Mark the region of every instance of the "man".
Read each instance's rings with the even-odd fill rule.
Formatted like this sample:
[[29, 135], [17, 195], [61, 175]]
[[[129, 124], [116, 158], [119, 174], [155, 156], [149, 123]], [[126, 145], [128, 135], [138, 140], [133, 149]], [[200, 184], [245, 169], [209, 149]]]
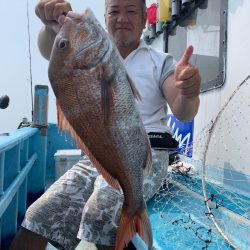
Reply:
[[[74, 249], [81, 239], [95, 243], [98, 249], [114, 249], [115, 237], [123, 199], [122, 195], [111, 188], [96, 171], [86, 156], [47, 190], [45, 194], [32, 205], [28, 210], [21, 229], [12, 243], [11, 249], [30, 249], [34, 250], [45, 249], [48, 241], [60, 249]], [[105, 21], [107, 30], [117, 47], [124, 61], [125, 67], [135, 83], [142, 97], [143, 103], [137, 103], [147, 133], [159, 133], [163, 135], [172, 133], [166, 124], [167, 102], [175, 116], [179, 119], [185, 121], [193, 119], [197, 112], [199, 106], [200, 76], [197, 68], [188, 63], [193, 51], [192, 45], [187, 48], [181, 60], [176, 65], [171, 55], [156, 51], [148, 46], [140, 39], [147, 19], [145, 0], [105, 0]], [[38, 36], [38, 44], [42, 55], [49, 60], [54, 39], [65, 19], [70, 17], [71, 5], [63, 0], [41, 0], [36, 7], [36, 13], [45, 25]], [[152, 149], [153, 163], [150, 175], [144, 179], [144, 198], [147, 200], [151, 198], [159, 187], [166, 174], [169, 156], [167, 150]], [[166, 142], [162, 141], [159, 147], [163, 149]]]

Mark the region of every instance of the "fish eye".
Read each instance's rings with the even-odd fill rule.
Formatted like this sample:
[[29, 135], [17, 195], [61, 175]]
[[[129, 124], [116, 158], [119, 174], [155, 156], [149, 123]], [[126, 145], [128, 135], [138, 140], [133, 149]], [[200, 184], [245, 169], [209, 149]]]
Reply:
[[65, 39], [61, 39], [58, 44], [58, 48], [61, 49], [66, 49], [69, 45], [69, 41]]

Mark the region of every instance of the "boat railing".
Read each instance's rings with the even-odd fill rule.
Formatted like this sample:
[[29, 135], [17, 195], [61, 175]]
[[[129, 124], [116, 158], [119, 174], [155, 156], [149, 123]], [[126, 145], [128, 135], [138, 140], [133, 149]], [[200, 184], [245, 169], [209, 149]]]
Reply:
[[35, 92], [35, 103], [34, 122], [32, 126], [18, 129], [11, 133], [2, 134], [0, 137], [0, 240], [0, 249], [7, 249], [23, 219], [28, 206], [44, 192], [45, 188], [46, 161], [47, 155], [47, 120], [43, 118], [48, 114], [45, 113], [48, 93], [48, 89], [43, 86], [37, 86]]
[[7, 245], [16, 233], [18, 226], [22, 220], [28, 205], [35, 199], [44, 192], [45, 182], [46, 146], [46, 137], [41, 135], [38, 128], [23, 128], [17, 130], [8, 136], [4, 136], [0, 141], [0, 214], [1, 222], [0, 227], [2, 248], [4, 249], [4, 245]]

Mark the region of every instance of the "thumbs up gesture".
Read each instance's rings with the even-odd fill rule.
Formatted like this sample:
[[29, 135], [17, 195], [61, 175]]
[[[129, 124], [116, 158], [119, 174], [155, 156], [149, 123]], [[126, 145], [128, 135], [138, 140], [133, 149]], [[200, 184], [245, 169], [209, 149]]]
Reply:
[[198, 96], [200, 91], [201, 78], [198, 70], [196, 67], [189, 63], [189, 61], [193, 53], [193, 46], [188, 46], [185, 51], [182, 57], [179, 61], [176, 66], [174, 77], [175, 77], [175, 84], [178, 90], [179, 90], [179, 94], [188, 99], [191, 99]]

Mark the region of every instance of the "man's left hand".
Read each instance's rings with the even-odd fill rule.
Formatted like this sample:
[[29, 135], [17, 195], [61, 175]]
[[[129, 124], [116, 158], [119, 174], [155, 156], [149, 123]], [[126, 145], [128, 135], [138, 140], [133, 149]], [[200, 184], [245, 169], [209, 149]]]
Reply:
[[185, 51], [184, 54], [177, 64], [176, 67], [175, 71], [175, 75], [174, 75], [176, 83], [175, 83], [177, 88], [180, 92], [179, 93], [188, 99], [190, 99], [198, 96], [200, 91], [201, 78], [199, 72], [198, 68], [189, 63], [189, 61], [193, 53], [193, 46], [188, 46]]

